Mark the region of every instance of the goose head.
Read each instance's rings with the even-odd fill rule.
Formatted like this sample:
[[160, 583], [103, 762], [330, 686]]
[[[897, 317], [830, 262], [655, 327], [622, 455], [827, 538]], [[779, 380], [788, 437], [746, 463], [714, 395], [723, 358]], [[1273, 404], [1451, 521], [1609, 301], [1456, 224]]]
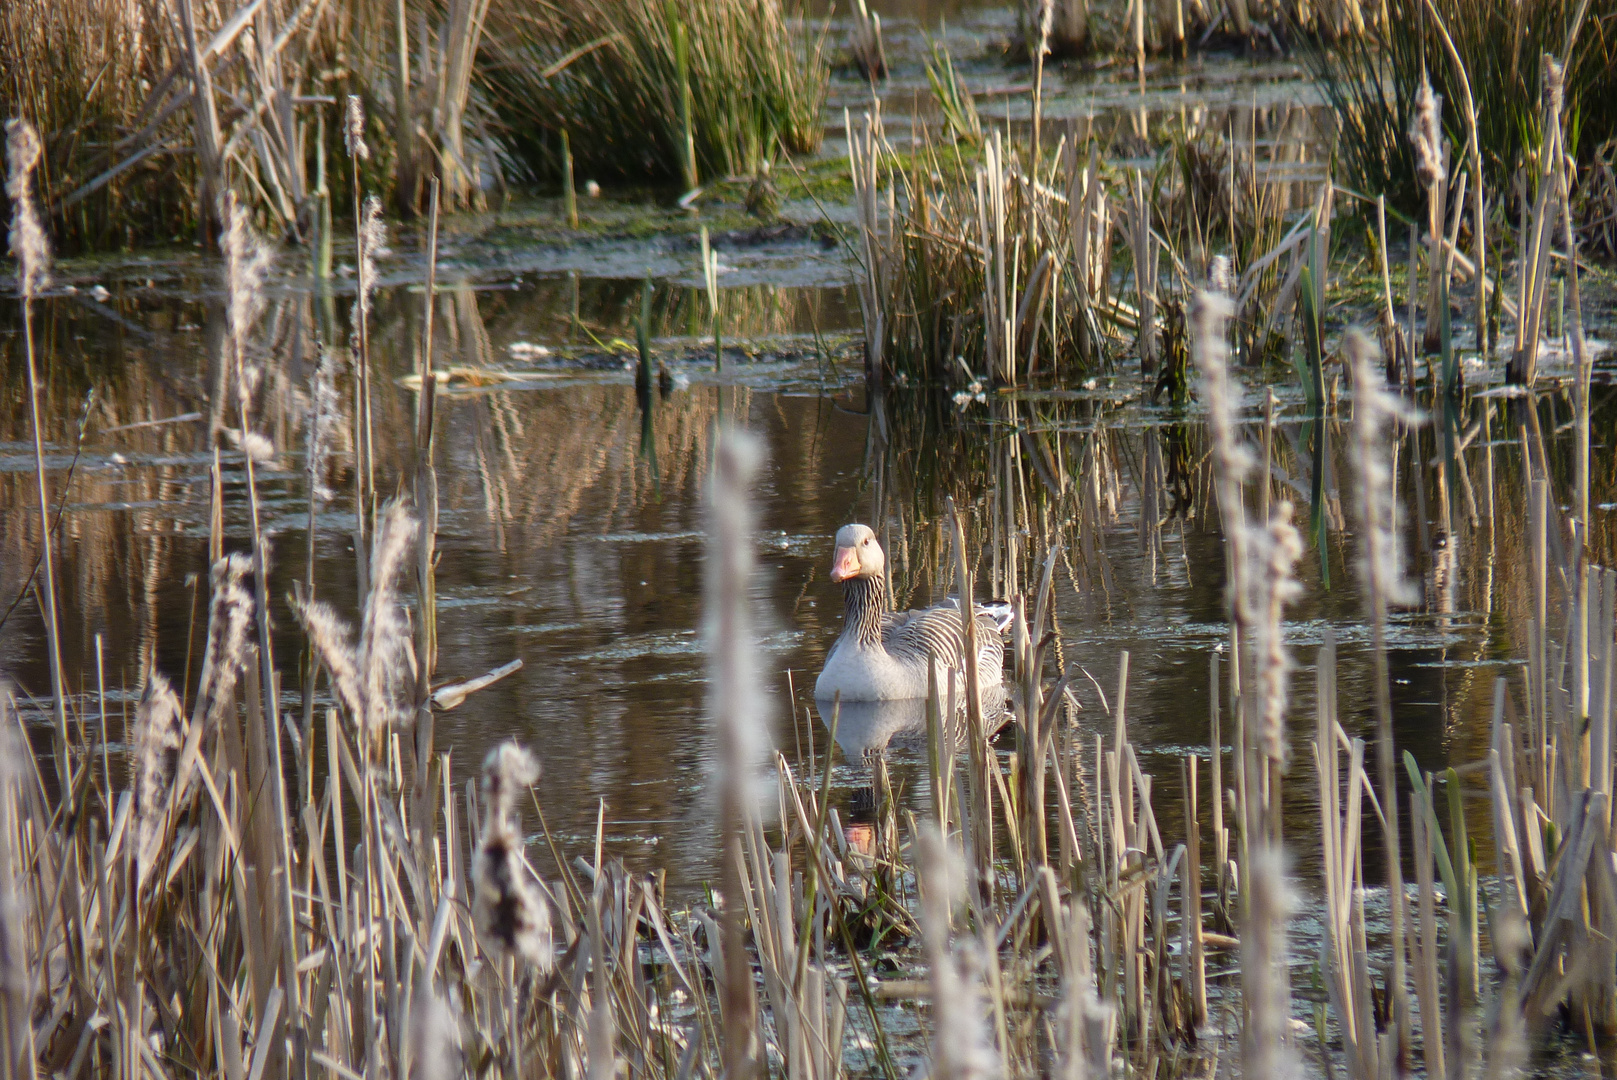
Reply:
[[830, 576], [832, 581], [838, 583], [857, 578], [881, 578], [884, 570], [885, 557], [872, 529], [862, 524], [849, 524], [838, 530], [835, 539], [835, 552]]

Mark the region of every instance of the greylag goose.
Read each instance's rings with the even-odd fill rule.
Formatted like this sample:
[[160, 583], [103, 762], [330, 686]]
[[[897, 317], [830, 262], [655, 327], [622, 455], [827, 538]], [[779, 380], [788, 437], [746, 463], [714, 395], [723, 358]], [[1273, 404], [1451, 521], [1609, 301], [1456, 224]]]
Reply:
[[[839, 695], [843, 702], [925, 699], [928, 691], [928, 655], [937, 661], [940, 692], [947, 694], [948, 672], [952, 669], [959, 675], [958, 690], [964, 697], [964, 639], [958, 605], [954, 598], [932, 607], [900, 613], [887, 612], [885, 556], [871, 528], [850, 523], [837, 532], [831, 580], [843, 585], [845, 608], [843, 632], [832, 647], [816, 685], [815, 698], [828, 702]], [[1002, 632], [1009, 624], [1009, 610], [974, 604], [978, 630], [977, 668], [984, 699], [998, 695], [1002, 680], [1003, 656]]]

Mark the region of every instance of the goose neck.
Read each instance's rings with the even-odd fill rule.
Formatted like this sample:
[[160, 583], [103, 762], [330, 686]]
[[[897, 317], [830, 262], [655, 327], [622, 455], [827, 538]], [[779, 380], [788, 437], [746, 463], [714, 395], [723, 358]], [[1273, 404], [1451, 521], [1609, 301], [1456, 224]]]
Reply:
[[875, 647], [881, 644], [881, 625], [885, 604], [885, 580], [881, 577], [860, 577], [848, 578], [844, 583], [845, 613], [845, 625], [843, 635], [866, 647]]

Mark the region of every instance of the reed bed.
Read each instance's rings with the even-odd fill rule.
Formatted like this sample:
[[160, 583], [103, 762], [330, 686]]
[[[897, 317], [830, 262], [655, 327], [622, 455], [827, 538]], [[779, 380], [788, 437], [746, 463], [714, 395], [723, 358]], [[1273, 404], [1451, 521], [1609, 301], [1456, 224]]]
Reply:
[[[504, 671], [447, 687], [435, 680], [436, 352], [436, 230], [430, 225], [408, 462], [396, 478], [376, 475], [367, 288], [355, 306], [353, 433], [357, 626], [306, 582], [289, 603], [311, 658], [300, 715], [280, 691], [297, 680], [274, 650], [260, 473], [275, 456], [274, 417], [263, 405], [263, 256], [242, 204], [225, 199], [228, 298], [214, 411], [205, 644], [195, 678], [174, 679], [175, 657], [151, 659], [115, 775], [102, 679], [64, 671], [51, 629], [49, 724], [29, 726], [11, 694], [0, 696], [0, 900], [0, 1022], [8, 1070], [140, 1075], [465, 1075], [895, 1077], [917, 1063], [936, 1077], [1198, 1071], [1224, 1031], [1247, 1072], [1294, 1075], [1311, 1054], [1369, 1080], [1420, 1057], [1426, 1070], [1515, 1067], [1552, 1014], [1592, 1042], [1617, 1028], [1612, 712], [1617, 576], [1592, 562], [1589, 370], [1576, 317], [1572, 480], [1550, 460], [1535, 403], [1466, 397], [1446, 364], [1417, 386], [1423, 421], [1367, 336], [1348, 338], [1352, 429], [1339, 431], [1343, 395], [1325, 385], [1324, 304], [1334, 193], [1305, 197], [1295, 219], [1236, 200], [1243, 164], [1187, 149], [1175, 158], [1176, 219], [1142, 171], [1115, 172], [1071, 138], [1027, 171], [1000, 135], [947, 191], [918, 169], [900, 175], [876, 121], [865, 123], [853, 155], [874, 386], [947, 378], [995, 423], [972, 463], [988, 481], [969, 502], [952, 475], [887, 538], [911, 587], [1012, 598], [1008, 718], [996, 718], [973, 669], [928, 694], [924, 806], [898, 799], [880, 756], [870, 763], [878, 818], [867, 841], [831, 801], [832, 751], [795, 760], [768, 749], [750, 602], [754, 555], [748, 487], [760, 464], [746, 436], [689, 416], [668, 439], [711, 451], [706, 601], [719, 889], [686, 911], [602, 851], [569, 852], [545, 825], [543, 757], [507, 742], [465, 778], [434, 739], [434, 717]], [[1210, 659], [1206, 746], [1177, 751], [1179, 832], [1139, 735], [1126, 651], [1102, 683], [1068, 654], [1057, 596], [1115, 590], [1107, 544], [1125, 468], [1140, 477], [1138, 540], [1153, 574], [1190, 517], [1222, 538], [1225, 646]], [[1456, 559], [1498, 560], [1515, 534], [1527, 628], [1519, 677], [1494, 681], [1486, 752], [1478, 762], [1431, 775], [1395, 740], [1386, 627], [1419, 571], [1432, 618], [1453, 616]], [[1338, 703], [1334, 640], [1315, 655], [1312, 740], [1295, 738], [1291, 611], [1350, 517], [1365, 590], [1377, 761]], [[1064, 431], [1036, 397], [988, 396], [982, 388], [1086, 371], [1131, 340], [1145, 376], [1193, 366], [1207, 425], [1199, 443], [1170, 425], [1131, 444], [1096, 411]], [[1326, 990], [1311, 1037], [1297, 1029], [1291, 926], [1300, 840], [1287, 834], [1286, 799], [1306, 758], [1314, 765], [1325, 930], [1317, 973]], [[1262, 357], [1267, 338], [1238, 329], [1272, 308], [1296, 311], [1306, 418], [1253, 414], [1237, 361]], [[30, 129], [17, 125], [9, 148], [28, 363], [43, 251], [33, 244]], [[38, 408], [32, 413], [43, 623], [53, 628], [59, 596]], [[1494, 481], [1494, 425], [1521, 450], [1526, 505], [1509, 507]], [[309, 417], [309, 517], [322, 494], [322, 416]], [[873, 440], [942, 414], [888, 415], [876, 393]], [[1539, 219], [1570, 221], [1570, 185], [1555, 179]], [[1221, 229], [1257, 250], [1234, 265], [1206, 239]], [[555, 873], [535, 873], [525, 840], [535, 823]], [[887, 446], [875, 445], [877, 509], [888, 509]], [[1332, 470], [1351, 477], [1357, 499], [1344, 514]], [[310, 409], [333, 408], [316, 360]], [[893, 1019], [919, 1015], [921, 1038], [906, 1046]], [[223, 484], [225, 447], [239, 454], [240, 483]], [[1099, 716], [1079, 723], [1079, 678]], [[1385, 872], [1366, 862], [1366, 837], [1379, 839]], [[1492, 834], [1493, 874], [1475, 853]]]
[[[461, 0], [445, 5], [348, 0], [332, 4], [187, 0], [162, 19], [125, 0], [65, 4], [27, 1], [8, 6], [0, 25], [0, 114], [28, 117], [43, 134], [42, 205], [59, 243], [75, 249], [116, 248], [218, 235], [226, 225], [220, 199], [233, 192], [267, 233], [308, 245], [329, 273], [330, 218], [345, 216], [344, 187], [363, 184], [405, 217], [427, 213], [434, 179], [447, 209], [475, 208], [508, 183], [556, 176], [561, 133], [570, 132], [576, 161], [604, 179], [654, 177], [749, 175], [775, 153], [813, 151], [820, 143], [827, 74], [821, 37], [777, 3], [599, 5], [579, 0], [537, 8], [488, 0]], [[375, 156], [346, 153], [347, 101], [361, 99], [372, 116], [362, 130]]]
[[[1234, 331], [1245, 363], [1284, 358], [1311, 246], [1330, 229], [1329, 189], [1290, 178], [1309, 155], [1304, 114], [1281, 109], [1223, 133], [1190, 128], [1176, 133], [1170, 150], [1150, 170], [1114, 163], [1090, 130], [1069, 124], [1035, 169], [1027, 146], [1008, 143], [1001, 131], [983, 134], [981, 154], [966, 155], [940, 137], [903, 159], [886, 140], [879, 120], [867, 115], [852, 141], [851, 158], [858, 228], [855, 251], [864, 271], [860, 294], [870, 368], [880, 382], [938, 386], [1015, 385], [1081, 376], [1137, 356], [1142, 374], [1183, 398], [1186, 366], [1185, 319], [1195, 291], [1217, 275], [1239, 302]], [[934, 87], [948, 114], [948, 82], [934, 77]], [[944, 135], [959, 137], [968, 129], [951, 119]]]

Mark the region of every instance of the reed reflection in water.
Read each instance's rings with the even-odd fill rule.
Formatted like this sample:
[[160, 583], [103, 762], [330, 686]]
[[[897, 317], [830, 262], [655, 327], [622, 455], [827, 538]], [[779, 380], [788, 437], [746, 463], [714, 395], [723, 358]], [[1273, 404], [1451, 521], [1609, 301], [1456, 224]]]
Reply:
[[[711, 812], [700, 796], [712, 750], [703, 731], [700, 632], [701, 500], [716, 419], [729, 418], [762, 434], [770, 462], [757, 492], [764, 549], [759, 596], [777, 700], [774, 742], [795, 762], [824, 759], [827, 731], [809, 699], [813, 677], [840, 627], [841, 597], [825, 576], [831, 532], [851, 519], [872, 523], [889, 553], [895, 603], [908, 608], [938, 601], [955, 587], [943, 515], [947, 496], [967, 511], [979, 597], [1027, 591], [1048, 543], [1061, 541], [1056, 577], [1057, 661], [1075, 675], [1066, 717], [1078, 742], [1108, 730], [1121, 650], [1131, 652], [1129, 718], [1165, 831], [1176, 832], [1182, 755], [1207, 755], [1207, 654], [1224, 646], [1223, 556], [1200, 416], [1142, 404], [1124, 379], [1081, 393], [1033, 394], [966, 407], [917, 395], [882, 403], [873, 421], [860, 393], [813, 394], [823, 372], [740, 366], [732, 382], [701, 381], [638, 401], [628, 374], [562, 367], [512, 382], [509, 343], [564, 344], [575, 323], [565, 280], [522, 292], [446, 287], [438, 300], [435, 347], [439, 365], [489, 373], [445, 388], [439, 402], [438, 674], [446, 683], [522, 658], [524, 668], [439, 717], [438, 740], [461, 763], [476, 762], [495, 741], [514, 734], [544, 753], [546, 816], [556, 836], [591, 841], [602, 812], [607, 844], [634, 869], [665, 868], [676, 891], [693, 889], [711, 874]], [[180, 679], [196, 667], [207, 532], [214, 402], [230, 396], [217, 360], [223, 323], [207, 301], [136, 297], [114, 302], [116, 320], [66, 297], [40, 305], [53, 492], [66, 492], [60, 532], [64, 662], [94, 724], [98, 663], [106, 678], [112, 739], [148, 663]], [[1400, 526], [1426, 587], [1422, 605], [1395, 618], [1391, 644], [1398, 740], [1428, 769], [1485, 755], [1493, 679], [1526, 653], [1528, 538], [1522, 448], [1560, 477], [1571, 470], [1564, 399], [1551, 392], [1526, 405], [1480, 397], [1405, 436], [1400, 452]], [[1347, 400], [1335, 401], [1319, 421], [1282, 385], [1272, 406], [1249, 407], [1246, 440], [1271, 460], [1270, 498], [1296, 502], [1315, 542], [1301, 569], [1306, 594], [1289, 626], [1300, 665], [1335, 627], [1345, 724], [1369, 725], [1368, 664], [1345, 493]], [[286, 599], [305, 571], [308, 519], [307, 437], [322, 342], [342, 338], [336, 302], [291, 292], [274, 306], [259, 354], [255, 409], [277, 452], [259, 482], [276, 553], [270, 586], [280, 656], [302, 655]], [[22, 409], [0, 413], [0, 603], [22, 597], [0, 631], [0, 664], [24, 692], [39, 698], [48, 682], [38, 613], [24, 589], [39, 546]], [[405, 472], [416, 392], [400, 378], [414, 367], [420, 300], [384, 295], [378, 303], [375, 417], [380, 491], [390, 495]], [[332, 455], [322, 478], [337, 495], [315, 512], [315, 590], [353, 616], [351, 388], [344, 350], [327, 347], [339, 374]], [[871, 783], [872, 757], [890, 758], [904, 799], [925, 799], [924, 738], [857, 738], [850, 715], [834, 780], [844, 804]], [[732, 334], [798, 331], [818, 301], [798, 295]], [[1286, 826], [1304, 852], [1317, 812], [1309, 783], [1285, 786]], [[221, 457], [227, 537], [243, 536], [239, 454]], [[1598, 514], [1588, 536], [1596, 563], [1613, 561], [1611, 514]], [[1595, 503], [1610, 504], [1616, 491], [1611, 455], [1596, 455]], [[1294, 725], [1311, 715], [1311, 679], [1295, 679]], [[6, 387], [16, 396], [16, 349], [5, 338]], [[580, 316], [593, 326], [624, 318], [620, 307]], [[1595, 403], [1596, 431], [1614, 403], [1608, 390]], [[630, 289], [589, 286], [581, 295], [623, 297]], [[281, 691], [290, 706], [304, 690], [290, 681]]]

